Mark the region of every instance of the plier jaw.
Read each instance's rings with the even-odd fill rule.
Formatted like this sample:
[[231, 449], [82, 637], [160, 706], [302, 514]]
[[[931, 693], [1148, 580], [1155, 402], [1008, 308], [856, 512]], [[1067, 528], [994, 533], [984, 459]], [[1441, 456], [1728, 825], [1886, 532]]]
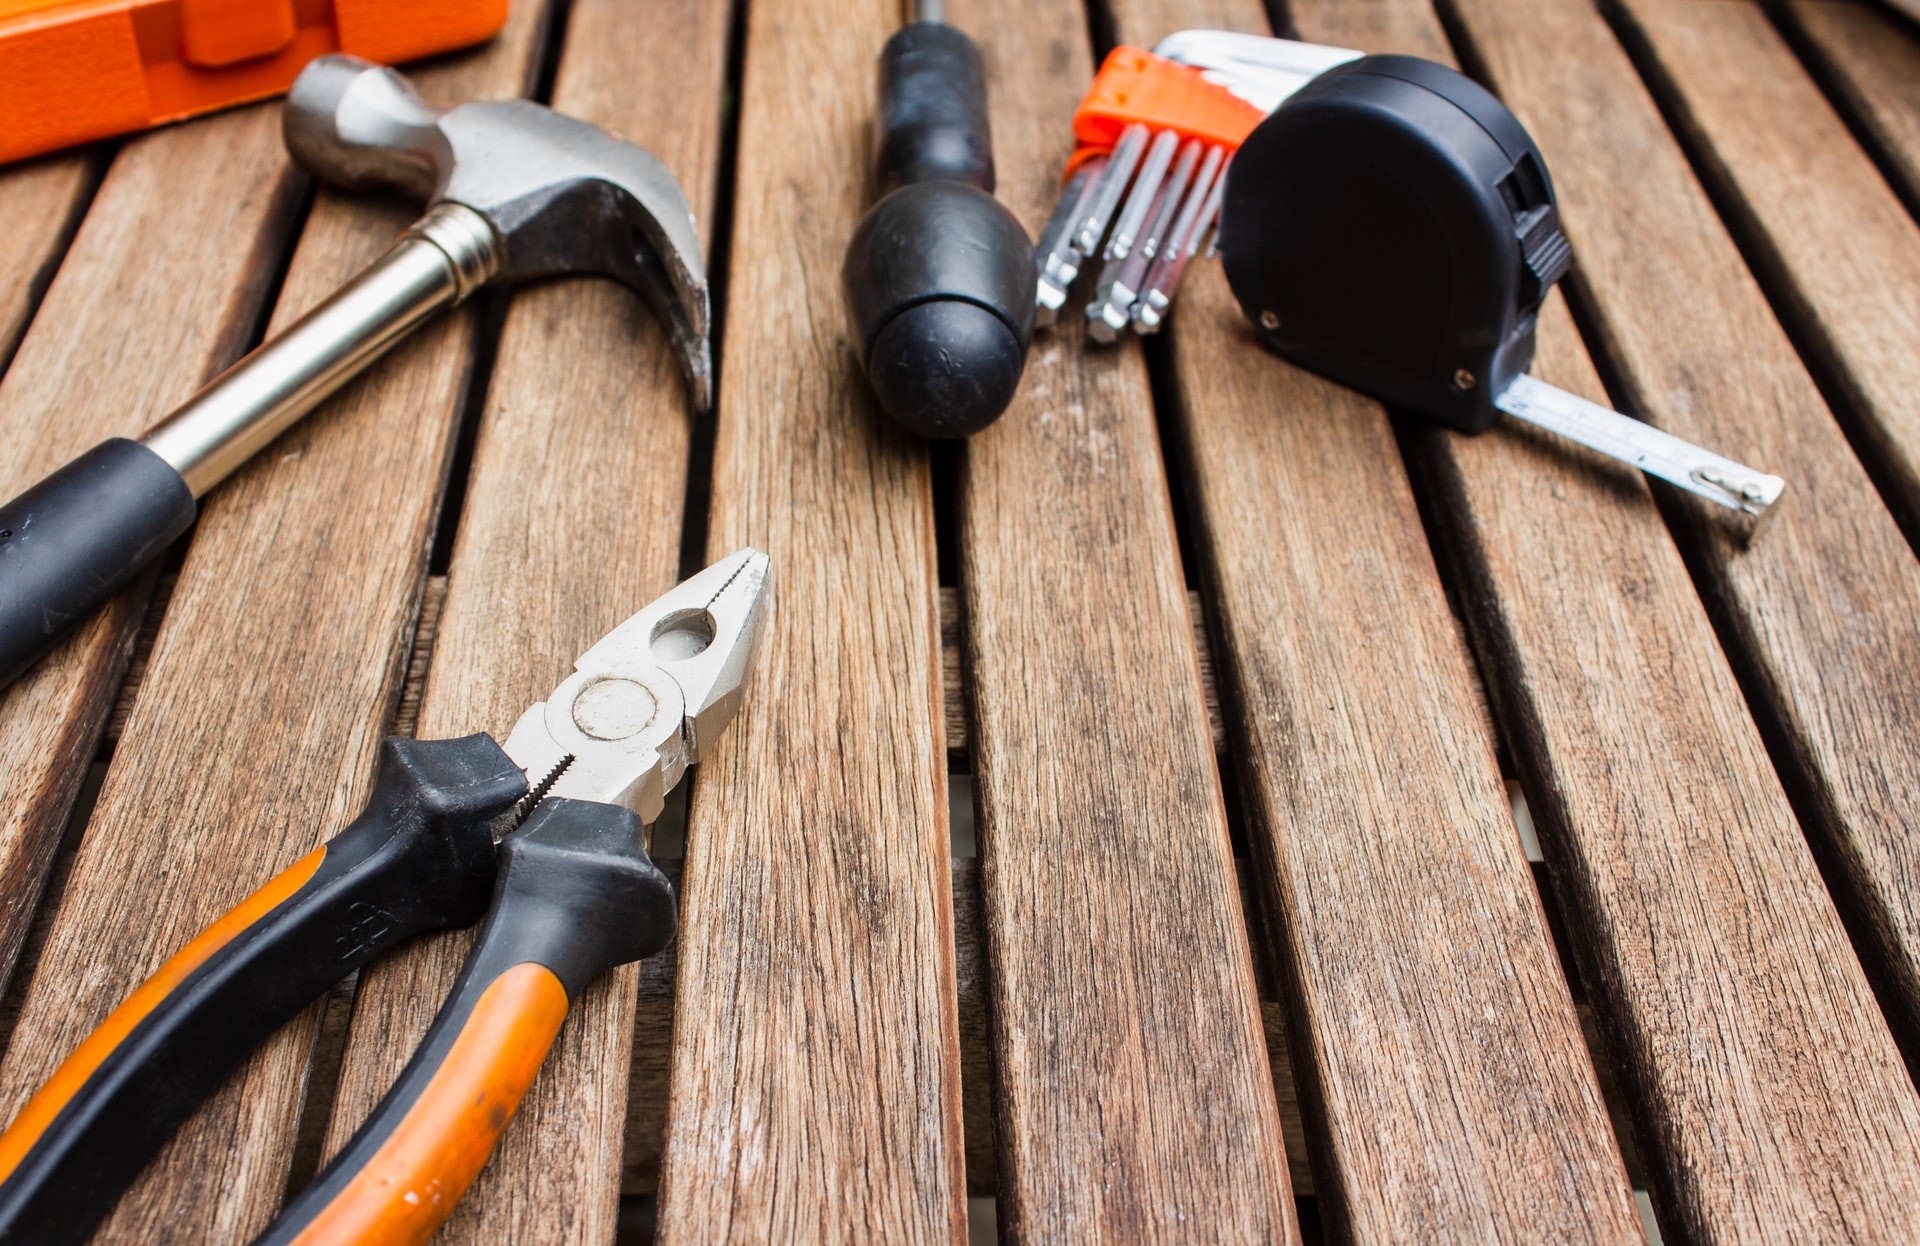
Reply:
[[763, 611], [768, 558], [749, 547], [724, 558], [655, 599], [581, 655], [573, 672], [546, 699], [526, 709], [508, 737], [504, 749], [525, 771], [536, 794], [622, 805], [650, 824], [661, 815], [666, 797], [690, 766], [703, 758], [739, 709], [753, 645]]

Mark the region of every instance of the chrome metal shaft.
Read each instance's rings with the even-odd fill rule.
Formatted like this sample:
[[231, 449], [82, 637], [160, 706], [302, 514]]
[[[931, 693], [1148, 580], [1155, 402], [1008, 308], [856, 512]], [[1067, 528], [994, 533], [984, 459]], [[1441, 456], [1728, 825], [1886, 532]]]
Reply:
[[147, 434], [142, 442], [180, 473], [196, 498], [203, 496], [238, 466], [342, 386], [434, 312], [459, 302], [494, 275], [504, 263], [504, 250], [489, 223], [475, 211], [457, 204], [441, 203], [419, 221], [383, 257], [326, 300], [208, 384]]

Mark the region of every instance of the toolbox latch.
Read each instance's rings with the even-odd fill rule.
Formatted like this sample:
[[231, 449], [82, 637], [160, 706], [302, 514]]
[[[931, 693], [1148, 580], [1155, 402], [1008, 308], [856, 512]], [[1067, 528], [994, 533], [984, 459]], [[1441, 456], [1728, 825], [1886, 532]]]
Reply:
[[184, 62], [203, 67], [219, 67], [279, 52], [294, 42], [297, 27], [294, 0], [180, 0], [181, 57]]

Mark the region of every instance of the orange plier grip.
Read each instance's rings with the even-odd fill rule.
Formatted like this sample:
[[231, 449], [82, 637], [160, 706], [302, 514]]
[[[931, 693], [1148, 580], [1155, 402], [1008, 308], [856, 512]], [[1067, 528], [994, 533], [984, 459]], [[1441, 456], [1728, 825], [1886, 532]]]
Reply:
[[676, 917], [672, 887], [644, 852], [641, 820], [623, 807], [581, 800], [548, 799], [500, 846], [501, 870], [489, 915], [458, 981], [407, 1067], [347, 1146], [283, 1211], [254, 1246], [418, 1246], [433, 1235], [488, 1159], [546, 1057], [571, 1004], [598, 973], [661, 951], [673, 937]]
[[178, 1125], [261, 1042], [348, 973], [417, 932], [474, 923], [486, 911], [496, 856], [489, 821], [512, 807], [527, 790], [525, 775], [491, 738], [478, 734], [453, 741], [387, 740], [373, 795], [356, 821], [247, 898], [165, 963], [75, 1050], [0, 1136], [0, 1242], [52, 1246], [83, 1241]]

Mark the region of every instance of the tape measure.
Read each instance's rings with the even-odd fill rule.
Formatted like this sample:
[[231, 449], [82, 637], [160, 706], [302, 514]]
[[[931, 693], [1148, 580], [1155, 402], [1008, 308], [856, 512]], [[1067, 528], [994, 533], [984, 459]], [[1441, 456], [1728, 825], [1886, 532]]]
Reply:
[[1218, 243], [1228, 282], [1262, 338], [1281, 354], [1316, 372], [1467, 431], [1482, 431], [1498, 418], [1493, 398], [1532, 361], [1537, 307], [1572, 262], [1544, 159], [1518, 119], [1484, 88], [1446, 66], [1407, 56], [1373, 55], [1331, 68], [1300, 89], [1245, 139], [1226, 176]]

